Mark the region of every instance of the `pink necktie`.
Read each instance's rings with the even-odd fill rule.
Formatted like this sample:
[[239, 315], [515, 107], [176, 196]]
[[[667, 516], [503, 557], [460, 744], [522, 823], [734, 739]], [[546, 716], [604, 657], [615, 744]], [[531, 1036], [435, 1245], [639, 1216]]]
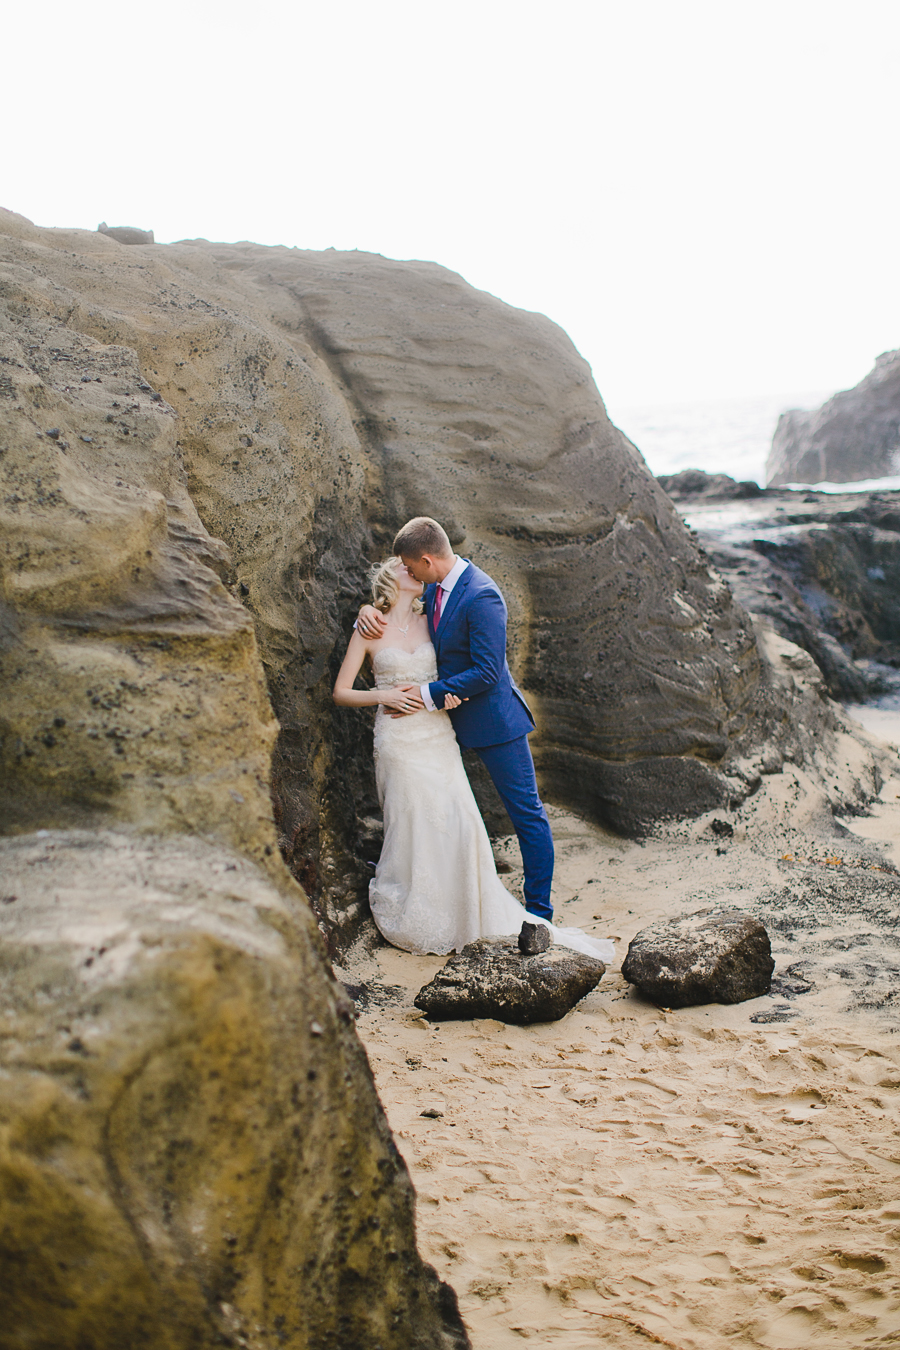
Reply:
[[434, 613], [434, 626], [435, 630], [439, 624], [441, 615], [444, 593], [442, 586], [438, 584], [436, 590], [436, 597]]

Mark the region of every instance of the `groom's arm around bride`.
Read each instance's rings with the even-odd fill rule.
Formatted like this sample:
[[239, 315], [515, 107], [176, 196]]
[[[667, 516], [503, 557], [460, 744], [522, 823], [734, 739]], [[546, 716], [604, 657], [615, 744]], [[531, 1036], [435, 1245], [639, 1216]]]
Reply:
[[[549, 920], [553, 917], [550, 896], [554, 859], [552, 833], [538, 792], [528, 738], [535, 722], [509, 671], [506, 655], [507, 608], [496, 582], [467, 559], [457, 558], [441, 525], [427, 517], [417, 517], [402, 528], [396, 536], [393, 550], [411, 575], [424, 584], [429, 632], [436, 652], [438, 679], [420, 688], [421, 707], [442, 707], [447, 693], [466, 700], [450, 714], [460, 746], [474, 749], [484, 762], [516, 830], [523, 858], [525, 906], [531, 913]], [[364, 637], [380, 637], [379, 615], [367, 605], [360, 613], [359, 627]]]

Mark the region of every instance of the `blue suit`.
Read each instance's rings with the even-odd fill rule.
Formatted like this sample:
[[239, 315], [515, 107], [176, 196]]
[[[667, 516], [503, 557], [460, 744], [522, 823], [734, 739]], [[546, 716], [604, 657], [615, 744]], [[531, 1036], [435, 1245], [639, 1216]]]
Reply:
[[524, 895], [527, 910], [548, 919], [553, 918], [550, 897], [554, 860], [553, 840], [545, 810], [539, 796], [527, 737], [535, 725], [524, 699], [511, 678], [506, 656], [507, 607], [498, 586], [489, 576], [470, 562], [445, 599], [437, 630], [434, 624], [436, 585], [430, 584], [425, 591], [426, 614], [437, 657], [439, 679], [428, 686], [432, 698], [439, 709], [447, 692], [468, 700], [449, 712], [460, 746], [474, 749], [485, 763], [519, 838], [525, 873]]

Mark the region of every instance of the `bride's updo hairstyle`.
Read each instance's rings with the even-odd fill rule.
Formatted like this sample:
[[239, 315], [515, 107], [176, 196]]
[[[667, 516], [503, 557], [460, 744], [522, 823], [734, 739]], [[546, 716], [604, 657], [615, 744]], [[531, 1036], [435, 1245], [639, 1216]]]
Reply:
[[[398, 568], [403, 565], [399, 557], [393, 556], [380, 563], [373, 565], [369, 575], [373, 606], [382, 613], [387, 613], [396, 602], [399, 595], [399, 587], [396, 575]], [[424, 610], [424, 604], [420, 597], [413, 601], [412, 609], [415, 614], [421, 614]]]

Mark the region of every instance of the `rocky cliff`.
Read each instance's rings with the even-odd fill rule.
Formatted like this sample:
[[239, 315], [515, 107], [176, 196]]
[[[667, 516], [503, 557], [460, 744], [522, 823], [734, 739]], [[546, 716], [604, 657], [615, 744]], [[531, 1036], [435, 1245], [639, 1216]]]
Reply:
[[[316, 584], [330, 597], [339, 578], [322, 531], [350, 556], [365, 528], [339, 491], [341, 446], [354, 433], [324, 374], [298, 371], [287, 394], [271, 369], [284, 428], [302, 414], [304, 435], [264, 434], [265, 474], [240, 473], [266, 423], [265, 344], [249, 316], [224, 307], [216, 284], [184, 295], [150, 245], [150, 260], [102, 235], [41, 232], [6, 212], [0, 260], [0, 687], [0, 1075], [0, 1275], [4, 1312], [0, 1344], [40, 1348], [232, 1346], [449, 1350], [468, 1344], [451, 1294], [415, 1252], [412, 1188], [381, 1111], [347, 998], [330, 973], [314, 914], [281, 860], [271, 801], [273, 748], [279, 733], [259, 652], [265, 650], [276, 697], [284, 669], [315, 685], [335, 641], [318, 617]], [[199, 518], [183, 459], [188, 424], [238, 464], [221, 486], [236, 504], [232, 555]], [[294, 770], [312, 802], [316, 771], [292, 761], [291, 723], [279, 744], [283, 801]], [[150, 381], [165, 353], [185, 394], [185, 423]], [[218, 521], [213, 460], [199, 463], [197, 496]], [[165, 321], [173, 287], [182, 305], [170, 332]], [[205, 348], [215, 353], [204, 374], [190, 364]], [[313, 762], [328, 728], [302, 748]], [[284, 637], [292, 605], [306, 620]], [[254, 586], [254, 613], [241, 599]]]
[[[900, 495], [897, 491], [829, 493], [769, 488], [747, 496], [733, 480], [695, 470], [666, 479], [667, 489], [681, 502], [713, 562], [747, 610], [771, 624], [785, 639], [805, 649], [815, 660], [834, 699], [857, 701], [894, 689], [900, 662]], [[723, 514], [720, 503], [747, 497], [744, 509], [732, 507]]]
[[810, 412], [794, 410], [782, 414], [777, 425], [766, 467], [767, 482], [771, 487], [789, 483], [852, 482], [889, 476], [900, 471], [900, 351], [891, 351], [878, 356], [874, 369], [853, 389], [836, 394], [819, 409]]
[[465, 1344], [453, 1297], [415, 1256], [410, 1191], [318, 934], [340, 949], [364, 923], [366, 862], [379, 848], [368, 716], [335, 709], [329, 695], [371, 558], [385, 554], [396, 526], [420, 511], [444, 520], [455, 543], [496, 577], [510, 601], [510, 660], [537, 713], [536, 757], [546, 795], [635, 834], [662, 818], [722, 806], [754, 790], [758, 756], [788, 753], [800, 734], [827, 761], [828, 713], [792, 725], [793, 696], [761, 653], [749, 621], [625, 436], [610, 424], [585, 362], [548, 319], [511, 309], [434, 264], [199, 241], [125, 246], [109, 233], [44, 230], [0, 212], [0, 808], [5, 886], [0, 912], [6, 1095], [0, 1185], [15, 1220], [3, 1231], [4, 1288], [16, 1287], [17, 1344], [92, 1344], [443, 1347]]
[[[511, 309], [434, 264], [399, 264], [372, 256], [205, 244], [125, 247], [103, 233], [43, 231], [7, 214], [3, 279], [8, 325], [4, 388], [17, 439], [12, 529], [25, 532], [7, 564], [16, 623], [40, 623], [49, 640], [27, 644], [25, 690], [39, 681], [46, 695], [7, 711], [7, 808], [21, 829], [31, 823], [77, 822], [83, 807], [107, 809], [149, 828], [157, 820], [218, 829], [259, 856], [275, 844], [266, 805], [268, 744], [275, 737], [272, 789], [282, 852], [331, 924], [353, 912], [363, 874], [357, 862], [374, 809], [366, 717], [332, 709], [328, 690], [371, 555], [384, 553], [397, 524], [424, 510], [444, 519], [455, 542], [498, 578], [510, 603], [511, 660], [539, 715], [535, 751], [547, 791], [632, 832], [667, 814], [714, 805], [732, 791], [719, 770], [748, 726], [762, 671], [747, 619], [703, 559], [634, 447], [608, 420], [588, 368], [561, 330], [541, 316]], [[183, 728], [204, 729], [203, 773], [176, 774], [167, 759], [180, 741], [142, 716], [148, 680]], [[105, 634], [103, 680], [70, 658], [75, 631]], [[190, 697], [191, 673], [217, 664], [229, 713]], [[113, 634], [128, 628], [132, 665], [123, 668]], [[258, 682], [255, 649], [263, 660], [268, 694]]]
[[[538, 716], [534, 748], [545, 793], [631, 834], [661, 818], [718, 806], [749, 790], [738, 763], [782, 716], [746, 614], [697, 546], [634, 446], [609, 422], [588, 368], [563, 332], [543, 316], [514, 310], [432, 263], [397, 263], [371, 255], [193, 242], [125, 247], [107, 234], [41, 230], [6, 212], [2, 279], [6, 316], [3, 405], [10, 418], [7, 579], [9, 650], [21, 693], [5, 708], [5, 813], [15, 828], [78, 823], [99, 811], [147, 828], [213, 831], [267, 865], [277, 844], [334, 941], [348, 941], [364, 914], [365, 863], [379, 846], [368, 715], [333, 708], [329, 692], [371, 557], [385, 554], [396, 526], [418, 511], [443, 519], [456, 545], [498, 578], [510, 605], [510, 661]], [[216, 697], [203, 692], [215, 671]]]

